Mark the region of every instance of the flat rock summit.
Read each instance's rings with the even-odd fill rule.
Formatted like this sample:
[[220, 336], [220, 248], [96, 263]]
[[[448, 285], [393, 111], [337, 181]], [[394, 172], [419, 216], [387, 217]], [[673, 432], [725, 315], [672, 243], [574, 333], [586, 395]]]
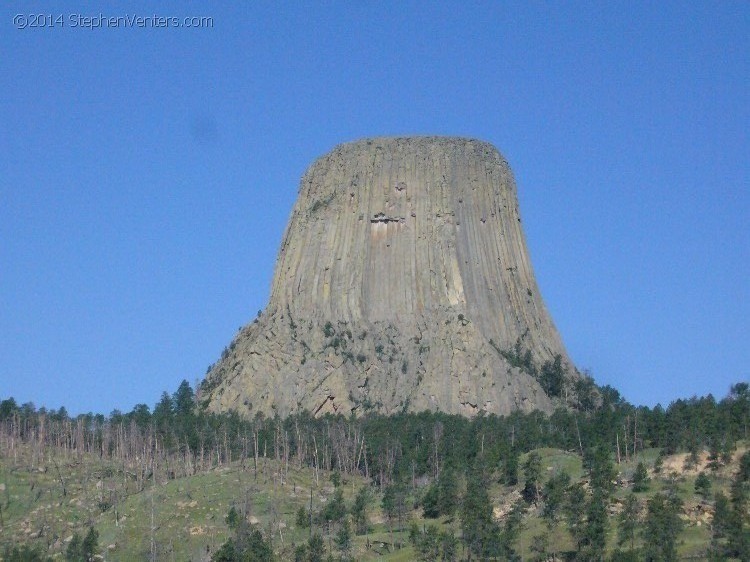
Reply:
[[577, 377], [537, 287], [522, 230], [515, 183], [507, 162], [491, 144], [477, 140], [449, 137], [398, 137], [365, 139], [340, 145], [313, 163], [301, 180], [298, 197], [281, 243], [268, 306], [259, 317], [240, 330], [217, 363], [210, 368], [199, 394], [210, 410], [287, 415], [305, 409], [314, 415], [435, 410], [464, 415], [552, 409], [563, 396], [544, 384], [539, 373], [550, 369], [565, 380]]

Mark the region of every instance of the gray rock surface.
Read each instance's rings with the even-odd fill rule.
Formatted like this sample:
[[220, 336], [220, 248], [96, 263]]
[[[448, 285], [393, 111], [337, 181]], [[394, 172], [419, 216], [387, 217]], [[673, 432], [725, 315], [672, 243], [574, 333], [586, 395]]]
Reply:
[[242, 329], [206, 377], [200, 395], [211, 411], [236, 410], [247, 416], [257, 412], [287, 414], [304, 409], [318, 415], [328, 412], [352, 413], [437, 410], [470, 416], [481, 411], [505, 415], [514, 409], [551, 411], [553, 404], [534, 377], [510, 365], [501, 352], [519, 345], [539, 365], [559, 354], [568, 366], [566, 351], [539, 294], [523, 235], [514, 180], [507, 162], [491, 144], [475, 140], [449, 137], [370, 138], [340, 145], [314, 163], [302, 178], [298, 197], [281, 244], [269, 304], [260, 317]]

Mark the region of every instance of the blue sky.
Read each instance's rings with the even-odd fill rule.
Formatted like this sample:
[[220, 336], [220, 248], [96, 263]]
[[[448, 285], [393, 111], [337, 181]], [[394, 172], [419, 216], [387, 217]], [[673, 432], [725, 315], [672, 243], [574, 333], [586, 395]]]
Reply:
[[[199, 380], [237, 330], [266, 305], [276, 254], [305, 167], [338, 143], [373, 135], [440, 134], [477, 137], [495, 143], [515, 171], [528, 246], [543, 296], [575, 363], [635, 403], [651, 405], [697, 394], [725, 395], [731, 383], [750, 379], [750, 3], [728, 2], [485, 2], [299, 3], [283, 9], [277, 2], [208, 7], [183, 2], [110, 8], [97, 3], [50, 9], [49, 4], [5, 3], [0, 15], [0, 396], [76, 412], [129, 410], [137, 403], [154, 404], [163, 390], [174, 391], [182, 379]], [[211, 16], [213, 28], [72, 28], [71, 20], [100, 16]], [[18, 29], [13, 16], [39, 13], [62, 16], [66, 26]]]

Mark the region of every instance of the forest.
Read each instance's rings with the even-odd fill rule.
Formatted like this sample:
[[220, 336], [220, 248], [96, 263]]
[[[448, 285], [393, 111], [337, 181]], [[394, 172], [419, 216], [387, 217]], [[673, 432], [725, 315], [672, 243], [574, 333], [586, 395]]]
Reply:
[[[158, 487], [233, 466], [251, 482], [269, 482], [277, 489], [309, 474], [309, 506], [303, 496], [289, 523], [297, 538], [293, 547], [283, 539], [282, 514], [275, 514], [276, 524], [253, 525], [252, 503], [240, 489], [221, 519], [225, 534], [202, 557], [208, 560], [370, 560], [374, 550], [386, 556], [401, 550], [405, 560], [679, 560], [687, 501], [710, 514], [708, 529], [691, 553], [703, 559], [750, 559], [750, 455], [747, 451], [750, 387], [745, 381], [732, 386], [725, 398], [695, 397], [652, 408], [628, 404], [613, 387], [596, 388], [596, 398], [574, 408], [560, 408], [552, 414], [517, 412], [505, 417], [481, 414], [472, 419], [433, 412], [381, 415], [312, 417], [308, 412], [283, 418], [206, 412], [191, 385], [184, 380], [173, 394], [165, 392], [153, 408], [141, 403], [126, 413], [69, 415], [64, 408], [48, 410], [8, 398], [0, 401], [0, 457], [6, 461], [3, 476], [21, 466], [48, 470], [58, 496], [67, 497], [71, 479], [60, 466], [73, 463], [92, 473], [81, 481], [111, 482], [98, 488], [97, 509], [79, 521], [73, 538], [63, 545], [51, 528], [26, 541], [6, 531], [1, 540], [5, 560], [43, 560], [54, 554], [67, 560], [120, 559], [98, 546], [97, 518], [112, 515], [116, 524], [128, 498]], [[2, 484], [7, 496], [0, 501], [0, 526], [9, 528], [13, 510], [8, 484]], [[167, 559], [153, 536], [142, 549], [143, 559]], [[548, 465], [549, 450], [578, 461], [569, 468]], [[321, 507], [313, 506], [313, 491], [332, 485]], [[669, 471], [663, 463], [677, 454], [684, 459], [679, 470]], [[687, 485], [682, 470], [697, 470]], [[106, 468], [109, 481], [98, 473]]]

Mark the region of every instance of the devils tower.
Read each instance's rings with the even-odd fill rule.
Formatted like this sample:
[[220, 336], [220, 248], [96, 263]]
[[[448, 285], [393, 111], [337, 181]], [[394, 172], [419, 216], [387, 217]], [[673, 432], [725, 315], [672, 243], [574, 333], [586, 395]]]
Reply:
[[543, 302], [534, 277], [521, 226], [515, 182], [507, 162], [491, 144], [471, 139], [447, 137], [370, 138], [338, 146], [312, 164], [301, 180], [299, 193], [279, 250], [269, 304], [258, 318], [241, 330], [209, 372], [200, 390], [203, 401], [213, 411], [234, 410], [246, 415], [278, 413], [283, 416], [306, 409], [316, 416], [327, 412], [352, 413], [436, 410], [466, 415], [552, 409], [554, 404], [531, 371], [518, 364], [522, 355], [527, 364], [569, 364], [563, 344]]

